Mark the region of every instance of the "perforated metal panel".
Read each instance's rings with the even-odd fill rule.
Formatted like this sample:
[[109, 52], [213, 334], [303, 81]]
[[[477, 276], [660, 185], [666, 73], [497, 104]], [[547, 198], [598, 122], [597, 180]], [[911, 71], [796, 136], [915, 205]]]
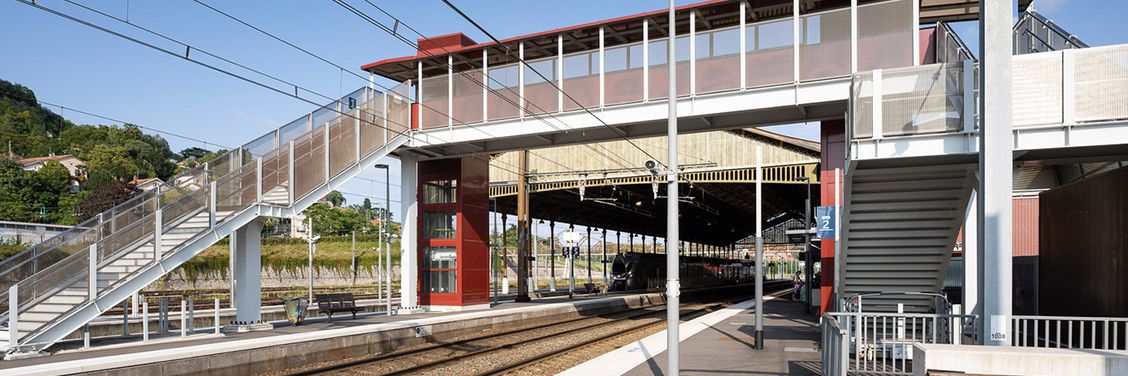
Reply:
[[[913, 66], [913, 38], [917, 36], [913, 29], [912, 4], [910, 0], [900, 0], [889, 2], [858, 6], [858, 70], [862, 71], [883, 68], [889, 68], [909, 66]], [[850, 24], [846, 23], [847, 31]]]
[[884, 72], [882, 83], [882, 127], [884, 136], [894, 136], [959, 131], [962, 125], [963, 93], [961, 88], [962, 80], [962, 64], [936, 64]]
[[1018, 128], [1049, 124], [1060, 124], [1062, 120], [1062, 76], [1061, 53], [1044, 53], [1015, 56], [1012, 61], [1012, 91], [1013, 105], [1012, 116], [1014, 128]]
[[1116, 46], [1082, 49], [1076, 51], [1074, 69], [1076, 101], [1076, 121], [1080, 122], [1128, 119], [1128, 46]]

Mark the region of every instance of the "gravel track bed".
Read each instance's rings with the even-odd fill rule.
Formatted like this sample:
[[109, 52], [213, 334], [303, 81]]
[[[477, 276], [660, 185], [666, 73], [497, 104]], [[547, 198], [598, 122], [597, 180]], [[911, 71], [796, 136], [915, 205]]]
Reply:
[[[519, 368], [496, 374], [501, 375], [543, 375], [556, 374], [563, 371], [623, 346], [642, 339], [648, 336], [665, 330], [666, 317], [663, 313], [660, 317], [646, 318], [647, 322], [621, 328], [606, 328], [613, 331], [614, 335], [605, 334], [586, 336], [556, 347], [555, 351], [570, 345], [594, 339], [600, 340], [577, 348], [546, 356], [536, 362], [525, 365]], [[716, 310], [707, 308], [717, 304], [693, 306], [682, 309], [681, 323]], [[548, 353], [553, 351], [544, 351]]]
[[[584, 328], [621, 320], [625, 317], [638, 315], [642, 312], [662, 312], [665, 308], [665, 304], [613, 313], [606, 315], [580, 319], [575, 321], [533, 329], [528, 329], [546, 323], [533, 323], [529, 325], [517, 326], [500, 331], [485, 329], [445, 339], [441, 342], [431, 342], [402, 347], [388, 353], [374, 355], [384, 358], [366, 364], [331, 371], [331, 374], [350, 375], [366, 375], [389, 374], [424, 364], [494, 347], [522, 341], [528, 341], [565, 331]], [[330, 365], [351, 362], [362, 358], [349, 358], [338, 361], [313, 364], [297, 369], [291, 369], [282, 374], [292, 374], [305, 372]], [[522, 330], [526, 331], [496, 337], [475, 340], [475, 338]], [[434, 347], [460, 341], [468, 341], [461, 344], [443, 347]]]

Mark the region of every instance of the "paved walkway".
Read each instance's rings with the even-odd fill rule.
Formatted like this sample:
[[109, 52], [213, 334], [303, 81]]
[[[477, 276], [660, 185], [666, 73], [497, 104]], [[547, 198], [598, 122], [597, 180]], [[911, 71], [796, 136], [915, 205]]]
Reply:
[[[755, 311], [752, 302], [745, 302], [733, 307], [744, 308], [736, 312], [722, 313], [714, 319], [705, 317], [682, 323], [681, 360], [681, 375], [817, 375], [819, 371], [820, 352], [817, 348], [820, 334], [816, 316], [805, 314], [802, 304], [781, 298], [767, 298], [765, 302], [765, 350], [754, 350]], [[584, 373], [586, 369], [616, 369], [612, 373], [622, 373], [625, 367], [635, 366], [622, 374], [635, 376], [664, 374], [667, 362], [665, 340], [666, 332], [663, 331], [638, 342], [639, 346], [627, 346], [570, 370], [565, 374]], [[608, 366], [617, 360], [619, 369]]]

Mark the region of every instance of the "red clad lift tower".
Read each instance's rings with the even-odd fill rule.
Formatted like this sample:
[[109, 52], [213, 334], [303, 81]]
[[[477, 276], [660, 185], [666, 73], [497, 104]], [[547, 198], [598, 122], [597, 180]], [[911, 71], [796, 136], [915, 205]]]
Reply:
[[488, 199], [488, 160], [482, 157], [462, 157], [459, 158], [419, 161], [419, 232], [418, 245], [420, 304], [429, 310], [442, 311], [489, 308]]

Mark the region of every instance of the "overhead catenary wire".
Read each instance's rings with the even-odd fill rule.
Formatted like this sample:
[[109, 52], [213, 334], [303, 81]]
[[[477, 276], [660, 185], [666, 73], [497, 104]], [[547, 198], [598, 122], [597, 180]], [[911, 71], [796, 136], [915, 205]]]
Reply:
[[[299, 89], [324, 97], [329, 98], [323, 95], [296, 85], [294, 93], [289, 92], [239, 74], [193, 58], [186, 54], [181, 54], [125, 34], [118, 32], [66, 13], [50, 8], [29, 0], [14, 0], [28, 6], [91, 28], [126, 40], [171, 56], [183, 59], [222, 74], [301, 101], [339, 114], [362, 122], [369, 126], [373, 126], [393, 132], [395, 131], [381, 125], [370, 122], [364, 122], [358, 117], [332, 107], [326, 107], [322, 104], [313, 101], [297, 94]], [[138, 28], [140, 27], [108, 14], [92, 9], [91, 11]], [[192, 49], [190, 45], [149, 30], [148, 32]], [[409, 128], [410, 124], [402, 124], [386, 119], [386, 121]], [[431, 144], [424, 140], [416, 140], [427, 145]], [[224, 58], [217, 57], [218, 60], [230, 61]], [[242, 65], [237, 63], [231, 63], [237, 66]], [[81, 7], [88, 8], [79, 4], [75, 4]]]
[[[652, 160], [659, 161], [659, 159], [655, 157], [629, 139], [626, 134], [608, 124], [601, 118], [566, 92], [555, 83], [540, 72], [530, 66], [522, 57], [518, 56], [517, 59], [524, 65], [568, 99], [574, 103], [608, 129], [643, 153]], [[447, 0], [442, 0], [448, 7], [454, 11], [493, 41], [493, 42], [506, 50], [507, 56], [512, 54], [512, 50], [467, 14]]]
[[[230, 19], [280, 42], [323, 62], [350, 74], [358, 78], [364, 79], [364, 77], [302, 47], [239, 18], [227, 12], [223, 11], [200, 0], [192, 0], [195, 2], [209, 9]], [[467, 126], [484, 134], [485, 136], [493, 138], [495, 136], [487, 132], [464, 121], [457, 119], [451, 113], [446, 116], [456, 123]], [[421, 107], [439, 113], [440, 111], [425, 104], [420, 101], [416, 101]], [[369, 83], [373, 85], [378, 86], [386, 91], [392, 91], [392, 89], [380, 84], [370, 81]], [[519, 107], [518, 103], [508, 100], [509, 104]], [[476, 82], [484, 87], [485, 83]]]
[[[59, 108], [62, 113], [67, 110], [100, 119], [125, 125], [129, 125], [155, 132], [207, 145], [215, 146], [220, 148], [231, 149], [231, 147], [176, 133], [143, 125], [137, 123], [124, 121], [111, 117], [73, 108], [32, 97], [24, 96], [20, 93], [5, 91], [2, 94], [14, 97], [19, 97], [23, 99], [36, 101], [38, 104]], [[15, 135], [13, 134], [0, 131], [0, 133]], [[60, 112], [59, 116], [64, 116]]]
[[[449, 67], [452, 71], [456, 71], [461, 76], [495, 94], [499, 98], [520, 109], [520, 104], [502, 95], [497, 95], [497, 90], [489, 87], [484, 83], [447, 63], [442, 63], [441, 60], [429, 51], [419, 48], [417, 44], [405, 39], [396, 33], [394, 29], [390, 31], [386, 26], [377, 24], [378, 22], [365, 15], [364, 18], [399, 40], [421, 51], [429, 57], [435, 60], [439, 60], [439, 64]], [[513, 88], [500, 82], [495, 78], [490, 77], [487, 71], [485, 76], [488, 80], [503, 86], [505, 90], [517, 97], [520, 100], [532, 105], [537, 112], [525, 112], [557, 130], [567, 131], [559, 128], [541, 118], [541, 114], [547, 115], [570, 129], [573, 127], [556, 117], [552, 112], [541, 107], [537, 104], [526, 100], [523, 96], [513, 90]], [[374, 3], [368, 0], [364, 0], [365, 2], [385, 15], [395, 20], [397, 25], [402, 25], [414, 33], [425, 41], [431, 42], [431, 38], [426, 36], [413, 27]], [[605, 145], [599, 144], [606, 152], [601, 152], [588, 144], [582, 144], [586, 147], [608, 160], [612, 160], [611, 155], [618, 159], [619, 166], [625, 167], [629, 165], [630, 161], [607, 148]], [[543, 79], [548, 80], [541, 74], [522, 60], [521, 62], [525, 68], [531, 69]], [[440, 44], [432, 43], [445, 53], [453, 56], [453, 53]], [[351, 11], [356, 8], [351, 8], [344, 1], [334, 0], [335, 2]], [[580, 134], [593, 143], [596, 142], [584, 134]], [[507, 57], [512, 52], [507, 50]]]
[[[381, 23], [365, 13], [342, 0], [332, 0], [337, 4], [351, 13], [368, 22], [400, 41], [433, 59], [437, 65], [446, 66], [461, 76], [492, 93], [506, 102], [520, 109], [520, 104], [497, 93], [497, 90], [490, 87], [476, 78], [468, 75], [463, 70], [457, 70], [451, 65], [442, 61], [434, 54], [427, 50], [419, 48], [418, 44], [407, 39], [396, 32], [396, 30]], [[559, 131], [567, 131], [541, 118], [542, 113], [550, 117], [566, 127], [571, 128], [568, 124], [535, 103], [528, 103], [541, 113], [526, 111], [526, 114], [540, 120], [545, 124]], [[396, 25], [402, 25], [415, 33], [425, 40], [430, 41], [430, 39], [409, 25], [373, 3], [365, 1], [370, 5], [396, 20]], [[516, 96], [518, 100], [528, 102], [511, 88], [486, 74], [488, 80], [503, 85], [508, 91]], [[627, 160], [608, 149], [606, 150], [619, 159], [616, 161], [622, 166], [628, 166], [622, 162]], [[613, 159], [606, 154], [600, 152], [589, 145], [584, 145], [609, 160]], [[451, 52], [444, 47], [437, 46], [447, 53]]]

